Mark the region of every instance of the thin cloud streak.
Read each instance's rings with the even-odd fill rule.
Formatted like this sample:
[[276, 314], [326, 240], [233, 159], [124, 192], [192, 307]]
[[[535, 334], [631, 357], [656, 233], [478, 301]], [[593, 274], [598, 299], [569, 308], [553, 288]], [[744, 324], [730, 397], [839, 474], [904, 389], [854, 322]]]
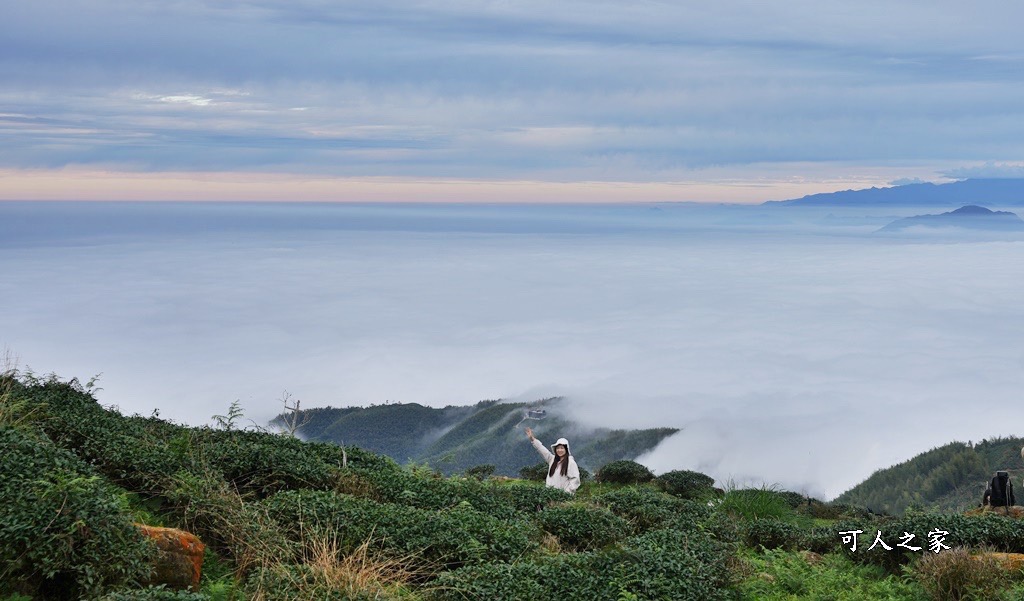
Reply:
[[[988, 11], [950, 2], [930, 6], [796, 2], [778, 6], [736, 1], [701, 8], [656, 2], [626, 6], [611, 2], [561, 4], [436, 2], [356, 4], [307, 2], [56, 3], [44, 1], [11, 7], [0, 26], [0, 113], [17, 116], [0, 121], [0, 170], [45, 169], [54, 180], [64, 178], [63, 168], [149, 173], [193, 171], [302, 174], [320, 177], [410, 177], [448, 180], [694, 182], [717, 186], [707, 170], [728, 170], [728, 180], [744, 180], [761, 165], [786, 165], [794, 177], [809, 162], [817, 182], [848, 178], [835, 164], [856, 165], [860, 174], [847, 185], [912, 177], [932, 181], [959, 168], [1013, 160], [1022, 155], [1024, 88], [1014, 6]], [[881, 173], [898, 167], [908, 172], [892, 178]]]

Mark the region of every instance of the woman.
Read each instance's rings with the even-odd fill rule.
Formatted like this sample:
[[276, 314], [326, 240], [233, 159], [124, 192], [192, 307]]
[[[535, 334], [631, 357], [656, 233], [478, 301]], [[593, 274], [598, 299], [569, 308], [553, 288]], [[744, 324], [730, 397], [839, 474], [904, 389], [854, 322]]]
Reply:
[[569, 442], [564, 438], [558, 439], [550, 451], [538, 440], [534, 436], [531, 428], [526, 428], [526, 433], [535, 448], [549, 465], [546, 481], [546, 486], [559, 488], [572, 495], [580, 485], [580, 473], [576, 462], [569, 452]]

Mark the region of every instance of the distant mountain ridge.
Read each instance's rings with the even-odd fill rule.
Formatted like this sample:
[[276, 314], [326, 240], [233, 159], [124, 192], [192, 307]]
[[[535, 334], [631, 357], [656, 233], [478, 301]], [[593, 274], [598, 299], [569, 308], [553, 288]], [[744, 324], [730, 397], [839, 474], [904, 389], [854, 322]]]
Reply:
[[824, 207], [837, 206], [930, 206], [939, 207], [969, 205], [1024, 206], [1024, 178], [1008, 179], [969, 179], [944, 184], [920, 183], [881, 188], [874, 187], [867, 189], [815, 194], [796, 199], [767, 202], [763, 205], [788, 206], [819, 206]]
[[920, 215], [899, 219], [890, 223], [879, 230], [881, 232], [894, 232], [901, 231], [914, 227], [937, 228], [963, 228], [975, 230], [996, 231], [1024, 231], [1024, 221], [1016, 213], [1005, 211], [993, 211], [984, 207], [973, 205], [967, 205], [953, 211], [938, 214]]
[[[517, 402], [481, 401], [475, 405], [432, 408], [413, 403], [341, 408], [315, 408], [301, 411], [298, 419], [307, 421], [298, 434], [309, 440], [355, 445], [390, 457], [401, 463], [411, 461], [424, 462], [446, 474], [459, 473], [470, 467], [487, 464], [495, 465], [497, 474], [516, 476], [520, 468], [537, 464], [542, 460], [525, 436], [524, 427], [532, 427], [538, 439], [549, 445], [561, 437], [569, 438], [573, 454], [581, 466], [592, 471], [613, 460], [633, 459], [651, 450], [665, 438], [677, 432], [677, 428], [659, 428], [631, 430], [583, 427], [566, 412], [562, 398], [549, 398], [530, 403]], [[540, 419], [526, 416], [531, 409], [544, 411]]]
[[997, 437], [976, 443], [953, 442], [927, 451], [899, 464], [877, 471], [864, 481], [838, 496], [835, 501], [867, 507], [876, 512], [902, 515], [909, 507], [934, 508], [944, 511], [963, 511], [980, 505], [987, 484], [996, 470], [1008, 471], [1019, 493], [1018, 504], [1024, 504], [1024, 485], [1021, 480], [1024, 470], [1020, 453], [1024, 439], [1016, 437]]

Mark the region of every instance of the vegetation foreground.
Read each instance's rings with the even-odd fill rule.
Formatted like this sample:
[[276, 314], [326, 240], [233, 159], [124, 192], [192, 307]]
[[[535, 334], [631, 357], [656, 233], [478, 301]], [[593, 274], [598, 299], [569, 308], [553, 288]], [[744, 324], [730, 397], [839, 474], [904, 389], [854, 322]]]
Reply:
[[[712, 479], [696, 472], [674, 471], [657, 477], [632, 460], [608, 463], [572, 497], [533, 481], [490, 477], [486, 466], [467, 470], [471, 475], [444, 477], [423, 465], [403, 465], [358, 448], [303, 442], [289, 436], [239, 428], [237, 413], [221, 416], [218, 428], [188, 428], [152, 417], [126, 416], [101, 406], [79, 382], [7, 373], [0, 382], [0, 599], [208, 600], [362, 600], [451, 601], [471, 599], [547, 601], [737, 599], [1024, 599], [1020, 574], [979, 551], [1024, 552], [1024, 527], [1020, 521], [988, 511], [973, 515], [909, 511], [900, 517], [872, 515], [848, 505], [829, 504], [771, 488], [715, 491]], [[206, 544], [201, 579], [195, 590], [174, 590], [154, 583], [152, 572], [157, 549], [137, 524], [180, 528], [195, 534]]]

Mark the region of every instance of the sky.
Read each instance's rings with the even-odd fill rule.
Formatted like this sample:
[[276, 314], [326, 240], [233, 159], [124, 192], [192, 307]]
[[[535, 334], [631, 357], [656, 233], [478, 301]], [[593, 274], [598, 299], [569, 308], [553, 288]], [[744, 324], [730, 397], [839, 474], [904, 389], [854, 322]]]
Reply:
[[319, 0], [39, 0], [3, 5], [0, 31], [0, 199], [551, 202], [703, 201], [753, 203], [844, 189], [981, 176], [1020, 175], [1024, 169], [1024, 50], [1019, 33], [1024, 6], [1016, 2], [794, 0], [782, 3], [730, 0], [712, 3], [521, 0], [330, 2]]
[[247, 419], [262, 425], [281, 410], [285, 391], [307, 408], [404, 402], [433, 406], [468, 405], [486, 399], [531, 400], [564, 395], [572, 418], [599, 428], [677, 427], [682, 430], [639, 461], [655, 470], [695, 469], [726, 483], [770, 484], [830, 499], [879, 470], [946, 443], [1020, 434], [1024, 380], [1024, 324], [1020, 309], [1024, 280], [1020, 236], [907, 233], [889, 236], [872, 233], [895, 217], [890, 206], [859, 214], [856, 209], [685, 205], [543, 206], [170, 203], [0, 203], [0, 347], [22, 369], [86, 382], [98, 374], [96, 397], [106, 407], [200, 425], [239, 401]]

